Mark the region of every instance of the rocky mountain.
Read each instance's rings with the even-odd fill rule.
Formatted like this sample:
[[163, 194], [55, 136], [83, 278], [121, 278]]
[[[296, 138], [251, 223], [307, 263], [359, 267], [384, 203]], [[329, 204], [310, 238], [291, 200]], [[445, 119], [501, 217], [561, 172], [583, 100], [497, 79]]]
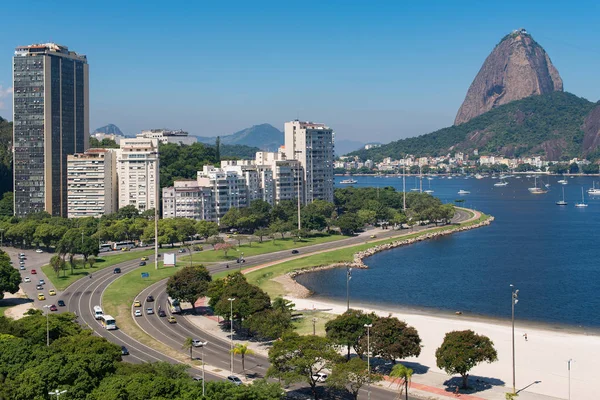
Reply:
[[557, 70], [554, 66], [545, 50], [523, 29], [519, 29], [504, 37], [487, 58], [468, 90], [466, 97], [457, 114], [454, 125], [462, 124], [494, 108], [529, 96], [550, 93], [556, 91], [563, 91], [563, 82]]
[[118, 135], [123, 136], [123, 135], [122, 131], [115, 125], [113, 124], [109, 124], [102, 127], [96, 129], [93, 133], [94, 133], [114, 134]]
[[[284, 144], [284, 133], [270, 124], [265, 123], [247, 128], [229, 135], [221, 136], [221, 144], [228, 145], [243, 145], [252, 147], [256, 147], [262, 150], [269, 151], [275, 151]], [[202, 137], [198, 136], [198, 141], [204, 143], [211, 144], [215, 144], [216, 140], [216, 137]]]
[[418, 156], [439, 156], [459, 151], [471, 154], [476, 148], [480, 155], [489, 154], [499, 154], [511, 157], [517, 157], [527, 155], [543, 155], [549, 160], [559, 160], [587, 156], [594, 159], [600, 158], [600, 102], [596, 104], [567, 92], [553, 92], [544, 95], [532, 96], [497, 107], [462, 124], [449, 127], [421, 136], [399, 140], [376, 148], [350, 153], [364, 160], [369, 159], [379, 161], [386, 157], [398, 159], [407, 154]]

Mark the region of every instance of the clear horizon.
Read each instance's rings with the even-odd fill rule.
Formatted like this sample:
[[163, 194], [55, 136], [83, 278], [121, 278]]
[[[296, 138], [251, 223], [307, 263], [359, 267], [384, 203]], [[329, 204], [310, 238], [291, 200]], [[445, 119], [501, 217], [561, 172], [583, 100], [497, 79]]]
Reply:
[[[335, 130], [337, 139], [385, 142], [420, 135], [451, 125], [471, 82], [489, 53], [505, 34], [520, 27], [526, 28], [548, 53], [564, 81], [565, 90], [594, 102], [599, 99], [600, 78], [595, 70], [600, 61], [596, 15], [600, 14], [600, 6], [594, 2], [505, 2], [501, 6], [468, 1], [456, 6], [439, 1], [407, 5], [384, 1], [374, 7], [366, 3], [332, 3], [306, 2], [301, 5], [265, 2], [249, 4], [241, 2], [216, 5], [151, 2], [134, 2], [126, 5], [112, 1], [90, 6], [69, 0], [62, 2], [59, 11], [54, 4], [4, 4], [4, 34], [0, 39], [0, 116], [12, 121], [12, 58], [15, 46], [51, 41], [66, 45], [70, 50], [87, 55], [90, 66], [90, 130], [113, 122], [128, 136], [150, 128], [183, 129], [197, 136], [224, 136], [254, 125], [268, 123], [282, 130], [284, 121], [297, 118], [326, 123]], [[22, 29], [25, 14], [28, 29]]]

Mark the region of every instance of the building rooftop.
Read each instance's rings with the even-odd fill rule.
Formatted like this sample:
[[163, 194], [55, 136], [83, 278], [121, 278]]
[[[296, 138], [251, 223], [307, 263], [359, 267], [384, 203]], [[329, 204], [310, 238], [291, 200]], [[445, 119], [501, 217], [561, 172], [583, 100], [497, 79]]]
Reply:
[[56, 53], [69, 56], [75, 58], [79, 59], [83, 61], [87, 61], [86, 55], [81, 55], [69, 50], [67, 46], [61, 45], [54, 43], [50, 42], [48, 43], [33, 44], [24, 46], [19, 46], [15, 48], [15, 56], [31, 56], [39, 54], [49, 54]]

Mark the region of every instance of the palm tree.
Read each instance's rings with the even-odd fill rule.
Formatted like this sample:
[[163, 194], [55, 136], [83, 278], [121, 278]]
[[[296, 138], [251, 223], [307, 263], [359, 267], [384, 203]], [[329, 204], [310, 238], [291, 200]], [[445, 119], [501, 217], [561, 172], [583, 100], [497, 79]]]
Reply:
[[405, 399], [408, 400], [408, 390], [413, 372], [413, 370], [401, 364], [396, 364], [392, 369], [391, 374], [390, 372], [390, 377], [396, 378], [400, 378], [399, 387], [399, 394], [398, 398], [401, 398], [402, 392], [404, 388], [405, 392]]
[[253, 350], [249, 348], [247, 344], [236, 344], [234, 348], [231, 351], [232, 354], [241, 356], [242, 366], [242, 370], [245, 371], [245, 356], [254, 354]]
[[190, 359], [193, 360], [192, 351], [193, 353], [193, 340], [191, 337], [187, 337], [184, 342], [182, 348], [183, 349], [189, 349], [190, 353]]

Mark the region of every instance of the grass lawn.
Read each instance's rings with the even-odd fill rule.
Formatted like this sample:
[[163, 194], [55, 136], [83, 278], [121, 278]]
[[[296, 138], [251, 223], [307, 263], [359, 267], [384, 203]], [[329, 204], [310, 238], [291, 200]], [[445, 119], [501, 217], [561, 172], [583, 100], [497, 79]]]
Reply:
[[46, 265], [42, 267], [42, 270], [57, 290], [62, 291], [66, 289], [72, 283], [98, 270], [113, 266], [113, 265], [132, 260], [139, 259], [144, 256], [149, 256], [154, 254], [154, 249], [148, 249], [148, 250], [118, 253], [113, 255], [101, 256], [96, 257], [96, 262], [91, 269], [86, 263], [86, 268], [81, 267], [83, 260], [75, 260], [75, 267], [72, 275], [70, 266], [63, 272], [61, 272], [61, 276], [58, 278], [50, 265]]
[[[422, 232], [418, 232], [398, 238], [394, 238], [382, 240], [375, 240], [362, 244], [340, 249], [312, 255], [285, 262], [261, 269], [247, 274], [248, 282], [257, 285], [267, 292], [272, 298], [286, 294], [281, 284], [273, 281], [271, 279], [294, 270], [310, 267], [325, 265], [334, 263], [352, 261], [355, 253], [378, 245], [390, 243], [399, 240], [414, 238], [423, 234], [454, 229], [456, 225], [447, 225]], [[462, 226], [469, 226], [483, 221], [488, 218], [487, 214], [478, 219], [461, 225]]]
[[[211, 262], [234, 261], [244, 253], [244, 257], [264, 254], [279, 251], [295, 249], [317, 244], [330, 242], [348, 238], [348, 236], [336, 235], [320, 236], [303, 239], [294, 243], [292, 238], [281, 239], [279, 234], [279, 238], [273, 240], [265, 239], [262, 243], [256, 242], [249, 243], [245, 242], [241, 246], [237, 246], [228, 251], [226, 258], [223, 251], [215, 251], [211, 250], [193, 253], [192, 258], [193, 262]], [[185, 262], [189, 262], [189, 255], [178, 257], [178, 261]]]
[[329, 313], [323, 312], [306, 312], [301, 315], [295, 318], [294, 322], [295, 332], [301, 335], [313, 335], [313, 318], [316, 318], [315, 327], [316, 335], [325, 336], [325, 324], [330, 320], [334, 319], [337, 315]]
[[4, 316], [4, 311], [9, 308], [13, 306], [14, 305], [3, 305], [2, 301], [0, 301], [0, 317], [3, 316]]

